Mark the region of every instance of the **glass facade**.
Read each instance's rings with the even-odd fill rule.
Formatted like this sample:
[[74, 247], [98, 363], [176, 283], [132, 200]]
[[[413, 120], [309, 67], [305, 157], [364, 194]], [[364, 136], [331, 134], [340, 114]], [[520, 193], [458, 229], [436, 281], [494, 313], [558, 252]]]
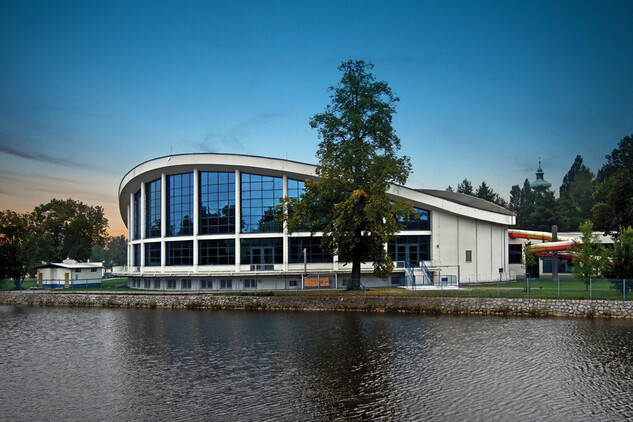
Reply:
[[136, 244], [134, 245], [133, 246], [133, 266], [137, 267], [141, 266], [141, 246], [140, 244]]
[[399, 236], [391, 240], [388, 245], [388, 251], [393, 261], [402, 261], [409, 262], [411, 266], [418, 266], [420, 261], [427, 261], [431, 259], [430, 252], [430, 235], [419, 235], [417, 236]]
[[167, 242], [166, 245], [166, 266], [174, 266], [193, 265], [193, 241], [175, 241], [171, 242]]
[[402, 231], [425, 230], [430, 230], [430, 212], [426, 210], [414, 207], [415, 212], [418, 214], [418, 218], [412, 218], [407, 222], [405, 227], [401, 229]]
[[184, 236], [193, 234], [193, 173], [185, 173], [181, 174], [171, 175], [167, 177], [167, 196], [168, 200], [167, 215], [167, 225], [166, 232], [167, 236]]
[[305, 185], [304, 181], [290, 179], [287, 180], [288, 186], [288, 197], [291, 198], [299, 198], [305, 191]]
[[145, 194], [146, 196], [145, 209], [145, 225], [146, 229], [145, 238], [161, 237], [161, 180], [158, 179], [146, 184]]
[[134, 211], [133, 226], [133, 239], [141, 239], [141, 190], [139, 190], [134, 196], [133, 213]]
[[242, 192], [241, 208], [242, 232], [247, 233], [273, 233], [282, 231], [282, 224], [274, 220], [277, 213], [275, 209], [283, 195], [283, 179], [279, 177], [275, 177], [249, 174], [241, 174], [241, 188]]
[[157, 242], [153, 243], [145, 243], [145, 266], [161, 266], [161, 244]]
[[200, 219], [199, 234], [218, 234], [235, 233], [235, 173], [223, 172], [200, 172]]
[[304, 247], [306, 250], [307, 263], [330, 263], [334, 261], [332, 255], [322, 250], [321, 245], [321, 237], [291, 237], [289, 240], [289, 263], [304, 263], [303, 252]]
[[235, 239], [220, 239], [218, 240], [199, 240], [199, 265], [230, 265], [235, 264]]
[[[194, 180], [194, 172], [169, 175], [165, 177], [165, 197], [161, 198], [161, 177], [145, 184], [143, 199], [140, 188], [133, 196], [133, 225], [131, 234], [134, 240], [145, 238], [144, 245], [134, 244], [131, 249], [133, 256], [129, 263], [137, 267], [145, 266], [152, 267], [160, 266], [162, 257], [166, 266], [229, 266], [238, 263], [245, 265], [265, 265], [280, 264], [284, 262], [284, 240], [282, 233], [283, 224], [274, 220], [279, 212], [276, 208], [284, 194], [283, 178], [244, 173], [238, 179], [233, 171], [199, 171], [199, 181]], [[430, 235], [406, 235], [406, 230], [430, 231], [430, 211], [414, 208], [420, 217], [406, 222], [402, 235], [388, 243], [388, 252], [394, 261], [407, 261], [414, 265], [431, 259]], [[294, 264], [303, 264], [305, 248], [308, 264], [333, 263], [333, 256], [321, 249], [321, 237], [312, 237], [304, 234], [300, 237], [288, 236], [287, 262]], [[299, 199], [305, 191], [305, 181], [287, 179], [287, 197]], [[164, 259], [161, 255], [161, 243], [156, 241], [163, 233], [166, 237], [187, 236], [189, 240], [168, 240], [165, 244]], [[235, 239], [234, 233], [269, 233], [268, 238], [247, 238]], [[198, 187], [198, 204], [194, 203], [194, 184]], [[213, 235], [224, 235], [230, 239], [208, 239]], [[162, 233], [161, 210], [165, 212], [164, 229]], [[203, 238], [194, 241], [193, 236], [195, 230]], [[196, 205], [199, 219], [194, 221], [194, 209]], [[165, 210], [161, 209], [161, 199], [165, 203]], [[511, 246], [510, 263], [514, 259]], [[197, 257], [194, 263], [194, 244]], [[198, 231], [194, 229], [194, 224], [198, 224]], [[240, 251], [236, 257], [238, 242]], [[237, 206], [242, 212], [237, 215]], [[273, 270], [272, 266], [262, 269]]]
[[263, 239], [241, 239], [240, 244], [241, 260], [241, 264], [268, 264], [283, 263], [283, 242], [282, 238], [265, 238]]

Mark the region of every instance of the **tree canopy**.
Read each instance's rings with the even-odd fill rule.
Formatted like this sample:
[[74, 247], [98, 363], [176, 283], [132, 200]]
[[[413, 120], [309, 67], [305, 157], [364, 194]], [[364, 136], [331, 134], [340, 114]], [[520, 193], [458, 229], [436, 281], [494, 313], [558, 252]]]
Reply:
[[9, 278], [14, 280], [18, 288], [23, 279], [27, 274], [32, 272], [35, 266], [36, 260], [34, 253], [35, 247], [33, 240], [33, 226], [29, 214], [21, 214], [7, 209], [7, 211], [0, 211], [0, 279]]
[[621, 228], [627, 227], [633, 224], [633, 137], [627, 135], [619, 142], [617, 147], [606, 157], [607, 161], [598, 172], [596, 179], [595, 204], [593, 208], [594, 220], [597, 228], [606, 232], [613, 233], [617, 238]]
[[37, 262], [59, 262], [68, 257], [82, 262], [90, 258], [92, 245], [104, 245], [108, 223], [101, 206], [90, 206], [72, 199], [62, 200], [53, 199], [48, 203], [37, 206], [33, 212], [21, 214], [9, 210], [0, 212], [0, 278], [13, 278], [18, 285], [24, 276], [33, 272]]
[[583, 158], [578, 154], [568, 173], [564, 177], [559, 191], [560, 195], [558, 202], [560, 215], [558, 226], [561, 231], [573, 231], [577, 230], [581, 223], [592, 218], [592, 209], [594, 202], [593, 198], [594, 190], [594, 174], [583, 163]]
[[104, 262], [106, 267], [117, 266], [122, 266], [126, 265], [127, 259], [127, 240], [125, 235], [115, 236], [116, 237], [109, 236], [106, 238], [104, 246], [98, 245], [94, 245], [92, 248], [92, 253], [91, 260], [94, 261]]
[[404, 185], [411, 170], [409, 157], [399, 156], [400, 142], [392, 125], [392, 119], [398, 99], [385, 81], [377, 81], [371, 71], [374, 65], [361, 61], [345, 61], [338, 68], [343, 74], [341, 81], [335, 86], [329, 88], [331, 101], [323, 113], [315, 114], [310, 121], [311, 128], [316, 129], [321, 140], [317, 153], [318, 163], [316, 173], [321, 178], [317, 181], [306, 181], [304, 194], [297, 200], [285, 200], [289, 210], [288, 229], [308, 226], [311, 233], [323, 232], [322, 247], [333, 255], [338, 255], [339, 261], [352, 263], [352, 283], [357, 284], [360, 279], [360, 266], [362, 262], [373, 261], [375, 275], [386, 279], [393, 269], [393, 263], [384, 246], [403, 225], [403, 220], [414, 214], [411, 204], [401, 201], [392, 201], [386, 192], [392, 184]]
[[39, 259], [50, 262], [59, 262], [66, 258], [84, 261], [91, 257], [91, 247], [96, 244], [103, 245], [107, 234], [107, 220], [104, 215], [103, 208], [99, 206], [90, 206], [72, 199], [63, 200], [53, 199], [48, 203], [37, 206], [32, 214], [35, 231], [37, 249], [36, 253]]

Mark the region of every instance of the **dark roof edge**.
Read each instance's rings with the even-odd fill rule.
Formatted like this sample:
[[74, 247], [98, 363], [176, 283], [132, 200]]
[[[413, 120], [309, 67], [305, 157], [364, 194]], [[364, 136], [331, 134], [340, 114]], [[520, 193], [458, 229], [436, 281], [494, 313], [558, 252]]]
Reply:
[[501, 206], [480, 198], [474, 196], [461, 193], [430, 189], [413, 189], [416, 191], [463, 205], [482, 210], [510, 216], [514, 216], [515, 213]]

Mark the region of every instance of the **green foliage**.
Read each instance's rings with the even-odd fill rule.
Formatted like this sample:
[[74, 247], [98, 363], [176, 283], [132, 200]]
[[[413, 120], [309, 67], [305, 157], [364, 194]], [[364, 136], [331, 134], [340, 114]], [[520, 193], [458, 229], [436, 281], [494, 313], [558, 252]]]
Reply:
[[457, 192], [469, 195], [473, 195], [474, 194], [474, 190], [471, 182], [466, 178], [463, 181], [458, 184], [457, 188]]
[[[491, 188], [487, 184], [484, 180], [481, 184], [475, 191], [471, 182], [467, 178], [458, 184], [457, 188], [457, 192], [477, 197], [483, 199], [501, 206], [507, 208], [508, 204], [504, 199]], [[453, 188], [450, 186], [445, 190], [448, 191], [453, 192]]]
[[575, 277], [585, 280], [587, 288], [589, 284], [589, 279], [600, 276], [606, 270], [609, 263], [609, 259], [604, 248], [601, 243], [598, 235], [594, 234], [593, 224], [589, 219], [580, 225], [579, 229], [582, 234], [582, 245], [577, 245], [577, 255], [572, 268], [572, 272]]
[[102, 207], [93, 207], [71, 199], [64, 201], [53, 199], [47, 204], [38, 205], [32, 213], [21, 214], [8, 210], [0, 213], [0, 278], [12, 278], [18, 287], [24, 277], [35, 272], [36, 263], [40, 261], [59, 262], [68, 257], [81, 261], [91, 258], [91, 247], [95, 244], [102, 244], [105, 239], [107, 224]]
[[95, 262], [104, 262], [106, 267], [118, 266], [122, 266], [126, 265], [127, 259], [127, 240], [125, 235], [121, 235], [115, 237], [109, 236], [106, 238], [104, 246], [96, 245], [92, 245], [91, 260]]
[[34, 251], [35, 247], [34, 238], [34, 229], [29, 214], [21, 214], [7, 209], [7, 211], [0, 211], [0, 279], [9, 278], [13, 279], [16, 287], [19, 288], [21, 283], [27, 275], [34, 273], [35, 269], [35, 262]]
[[606, 156], [607, 161], [599, 171], [596, 178], [595, 204], [593, 208], [593, 214], [597, 229], [612, 233], [617, 237], [620, 229], [633, 225], [633, 137], [627, 135], [618, 143], [618, 147]]
[[560, 197], [558, 201], [558, 207], [560, 215], [558, 226], [560, 231], [573, 231], [584, 221], [589, 220], [592, 216], [592, 208], [594, 204], [593, 194], [595, 190], [594, 175], [583, 163], [582, 157], [578, 155], [567, 174], [564, 176], [562, 184], [560, 188]]
[[360, 263], [373, 260], [375, 274], [385, 279], [393, 270], [393, 263], [384, 246], [403, 225], [401, 220], [414, 214], [411, 205], [402, 201], [392, 202], [387, 193], [390, 185], [397, 184], [404, 185], [411, 169], [409, 157], [397, 155], [401, 144], [392, 126], [392, 118], [398, 98], [394, 95], [386, 82], [377, 82], [371, 71], [373, 65], [360, 61], [349, 61], [341, 64], [339, 70], [343, 72], [343, 77], [336, 87], [331, 87], [331, 102], [322, 113], [316, 114], [310, 121], [311, 127], [317, 130], [321, 140], [317, 154], [319, 161], [316, 171], [321, 180], [306, 180], [305, 192], [299, 200], [286, 200], [284, 205], [288, 207], [288, 226], [290, 230], [307, 226], [311, 234], [322, 230], [324, 235], [322, 245], [326, 251], [339, 256], [339, 262], [352, 262], [352, 282], [360, 280]]
[[613, 264], [610, 269], [609, 273], [609, 277], [617, 279], [612, 282], [617, 289], [622, 293], [622, 279], [627, 279], [627, 284], [626, 288], [627, 292], [633, 291], [633, 228], [630, 226], [625, 229], [621, 229], [619, 238], [615, 242], [612, 254], [612, 258]]
[[94, 244], [102, 245], [105, 241], [108, 222], [104, 215], [103, 208], [99, 206], [89, 206], [81, 202], [72, 199], [62, 200], [53, 199], [48, 203], [37, 206], [31, 215], [35, 230], [36, 254], [37, 259], [50, 262], [59, 262], [67, 257], [80, 261], [85, 261], [91, 257], [91, 249]]
[[515, 212], [517, 219], [516, 223], [514, 227], [519, 229], [540, 230], [547, 231], [551, 230], [552, 225], [558, 224], [559, 218], [558, 207], [556, 199], [552, 191], [548, 190], [541, 194], [532, 190], [528, 179], [525, 179], [522, 189], [517, 185], [512, 186], [509, 207], [510, 210]]

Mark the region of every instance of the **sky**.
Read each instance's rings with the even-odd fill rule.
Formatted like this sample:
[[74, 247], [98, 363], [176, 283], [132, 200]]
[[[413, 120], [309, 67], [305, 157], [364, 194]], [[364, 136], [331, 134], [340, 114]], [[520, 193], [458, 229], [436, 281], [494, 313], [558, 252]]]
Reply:
[[556, 191], [577, 154], [594, 173], [622, 138], [633, 133], [633, 1], [314, 1], [62, 1], [0, 0], [0, 210], [29, 211], [53, 198], [69, 198], [104, 207], [112, 236], [126, 233], [118, 207], [118, 186], [125, 173], [146, 160], [171, 154], [211, 152], [259, 155], [317, 164], [318, 133], [309, 127], [310, 117], [323, 111], [330, 100], [328, 88], [340, 81], [339, 63], [352, 59], [372, 62], [377, 80], [385, 80], [400, 99], [393, 123], [402, 145], [401, 153], [410, 157], [413, 170], [406, 185], [414, 188], [443, 189], [468, 177], [476, 188], [483, 180], [507, 200], [511, 186], [534, 178], [540, 157], [546, 177]]

